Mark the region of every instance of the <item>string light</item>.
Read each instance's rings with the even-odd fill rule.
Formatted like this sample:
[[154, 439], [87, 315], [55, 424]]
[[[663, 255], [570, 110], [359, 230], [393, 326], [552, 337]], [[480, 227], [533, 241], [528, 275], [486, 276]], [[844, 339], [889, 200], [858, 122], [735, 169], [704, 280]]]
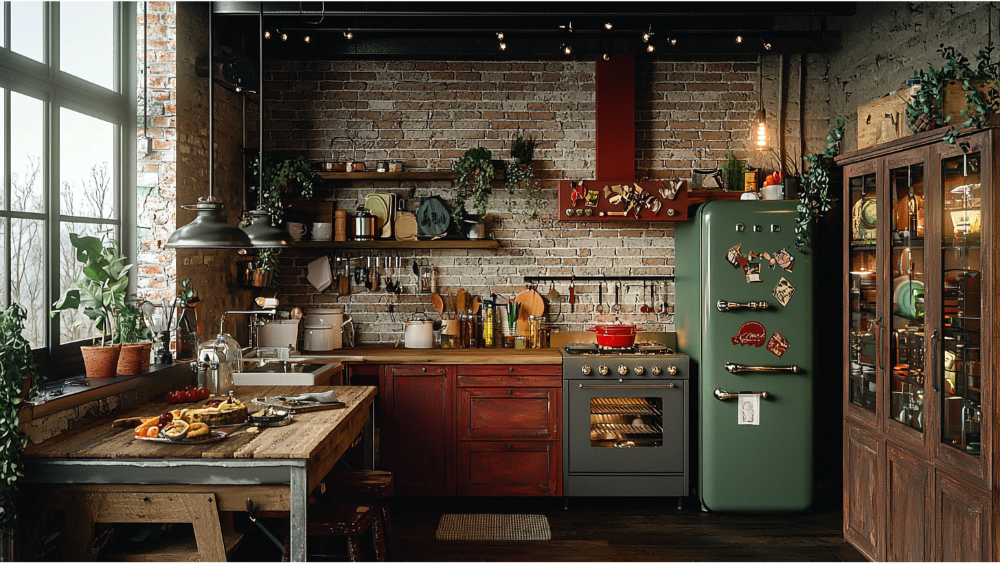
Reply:
[[303, 39], [305, 43], [309, 44], [311, 42], [311, 38], [309, 35], [305, 35]]
[[504, 39], [504, 34], [503, 32], [499, 32], [495, 35], [497, 35], [498, 40], [503, 41]]
[[566, 43], [562, 44], [560, 48], [564, 55], [570, 55], [572, 52], [572, 46]]
[[772, 45], [767, 39], [762, 37], [761, 40], [762, 40], [763, 48], [768, 51], [772, 50]]
[[655, 51], [655, 47], [652, 44], [648, 44], [646, 47], [646, 51], [649, 53], [651, 53]]
[[499, 48], [501, 51], [505, 51], [507, 48], [507, 43], [501, 41], [499, 44]]
[[279, 33], [282, 41], [287, 41], [288, 37], [289, 36], [285, 33], [279, 31], [281, 30], [278, 30]]
[[348, 40], [353, 40], [354, 37], [353, 32], [349, 31], [347, 31], [343, 33], [344, 37]]
[[266, 30], [264, 33], [264, 38], [267, 39], [271, 39], [271, 34], [269, 30]]
[[648, 31], [643, 33], [642, 38], [643, 42], [648, 43], [651, 38], [654, 34], [654, 33], [653, 31], [652, 33], [651, 24]]
[[609, 30], [610, 31], [613, 27], [612, 23], [608, 22], [604, 24], [604, 26], [605, 30]]
[[742, 44], [743, 40], [743, 38], [741, 35], [737, 35], [735, 39], [736, 43], [738, 44]]
[[677, 44], [677, 40], [676, 38], [673, 38], [669, 39], [669, 41], [672, 46], [674, 46]]
[[602, 57], [604, 61], [608, 61], [610, 60], [610, 56], [608, 53], [604, 53]]

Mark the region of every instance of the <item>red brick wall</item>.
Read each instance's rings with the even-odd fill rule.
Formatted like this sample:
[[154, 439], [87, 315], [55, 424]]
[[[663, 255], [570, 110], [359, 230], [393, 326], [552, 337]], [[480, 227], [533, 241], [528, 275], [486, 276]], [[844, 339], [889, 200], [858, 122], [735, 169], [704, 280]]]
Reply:
[[[491, 149], [495, 158], [510, 158], [506, 147], [519, 128], [540, 140], [535, 152], [535, 170], [544, 181], [545, 210], [539, 220], [518, 221], [507, 212], [508, 203], [523, 208], [524, 201], [497, 189], [490, 207], [493, 233], [505, 245], [501, 251], [462, 250], [407, 252], [403, 255], [440, 270], [442, 291], [456, 291], [460, 286], [480, 296], [498, 293], [511, 297], [522, 288], [522, 275], [596, 275], [621, 276], [674, 273], [672, 226], [642, 222], [606, 226], [596, 222], [564, 226], [555, 220], [555, 188], [557, 179], [591, 179], [594, 171], [594, 64], [590, 62], [396, 62], [372, 61], [297, 62], [270, 62], [265, 140], [268, 148], [301, 152], [312, 161], [350, 157], [349, 145], [329, 142], [336, 136], [349, 136], [357, 141], [357, 158], [372, 167], [378, 159], [402, 159], [409, 170], [446, 169], [469, 148], [481, 146]], [[761, 156], [747, 152], [748, 120], [757, 106], [757, 59], [690, 58], [683, 60], [637, 62], [636, 143], [637, 177], [689, 178], [693, 167], [709, 166], [725, 159], [728, 148], [760, 165]], [[362, 342], [396, 342], [404, 318], [413, 311], [431, 311], [428, 295], [414, 294], [412, 274], [403, 274], [406, 290], [400, 302], [357, 286], [353, 295], [342, 298], [329, 289], [319, 294], [305, 279], [305, 266], [320, 254], [287, 250], [282, 260], [279, 297], [296, 306], [343, 302], [359, 327]], [[406, 199], [408, 209], [415, 210], [421, 196], [438, 194], [451, 201], [455, 192], [447, 182], [356, 182], [327, 183], [316, 195], [351, 211], [374, 189], [389, 190]], [[612, 319], [595, 314], [596, 284], [577, 284], [580, 302], [572, 315], [566, 302], [567, 284], [555, 284], [564, 299], [549, 314], [558, 325], [577, 331], [589, 321]], [[636, 302], [643, 285], [631, 282], [621, 317], [654, 330], [672, 329], [672, 318], [637, 312]], [[798, 143], [797, 65], [791, 65], [785, 82], [796, 85], [786, 93], [786, 143]], [[764, 93], [769, 116], [777, 116], [776, 58], [766, 59]], [[820, 147], [826, 132], [806, 130], [809, 150]], [[807, 84], [823, 83], [824, 75], [807, 73]]]

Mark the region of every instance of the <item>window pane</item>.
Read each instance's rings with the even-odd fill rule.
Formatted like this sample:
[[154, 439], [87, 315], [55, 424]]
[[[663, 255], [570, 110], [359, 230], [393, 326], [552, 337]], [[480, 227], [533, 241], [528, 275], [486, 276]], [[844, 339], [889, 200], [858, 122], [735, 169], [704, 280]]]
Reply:
[[[0, 210], [6, 209], [5, 192], [3, 188], [3, 182], [6, 177], [4, 152], [4, 148], [5, 134], [4, 136], [5, 113], [3, 110], [3, 105], [5, 90], [0, 87]], [[2, 16], [0, 16], [0, 38], [3, 35]], [[3, 3], [0, 1], [0, 14], [3, 14]], [[0, 277], [0, 282], [6, 278]]]
[[11, 196], [10, 209], [16, 211], [43, 212], [43, 103], [39, 100], [13, 92], [11, 96], [11, 116], [10, 120], [11, 150]]
[[61, 180], [60, 199], [61, 214], [69, 216], [100, 218], [114, 218], [114, 125], [110, 123], [63, 108], [60, 113], [60, 176]]
[[7, 295], [6, 254], [7, 246], [5, 240], [5, 233], [7, 229], [7, 223], [8, 219], [4, 217], [0, 217], [0, 308], [6, 308], [9, 303]]
[[18, 219], [11, 219], [11, 299], [19, 304], [27, 310], [27, 317], [23, 334], [33, 348], [44, 347], [46, 322], [48, 308], [45, 297], [45, 276], [43, 247], [45, 238], [44, 222], [40, 220]]
[[11, 1], [11, 43], [10, 47], [13, 51], [40, 62], [44, 62], [44, 31], [43, 1]]
[[112, 2], [60, 2], [60, 62], [61, 70], [109, 89], [114, 89], [114, 7]]
[[[63, 222], [60, 228], [59, 254], [60, 266], [60, 293], [73, 286], [76, 281], [82, 277], [83, 264], [76, 259], [76, 252], [70, 243], [70, 233], [75, 233], [81, 236], [90, 236], [101, 237], [100, 231], [108, 230], [111, 226], [86, 223], [73, 223]], [[93, 337], [100, 336], [100, 332], [95, 328], [92, 321], [84, 315], [81, 308], [75, 311], [63, 311], [60, 315], [60, 343], [67, 343]]]

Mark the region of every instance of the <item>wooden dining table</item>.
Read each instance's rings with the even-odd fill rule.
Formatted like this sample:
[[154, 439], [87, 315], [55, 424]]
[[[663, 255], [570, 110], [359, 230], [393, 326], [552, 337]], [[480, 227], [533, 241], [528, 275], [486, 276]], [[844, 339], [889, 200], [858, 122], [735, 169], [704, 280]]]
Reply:
[[[308, 392], [334, 391], [345, 408], [295, 414], [291, 424], [248, 433], [248, 426], [235, 428], [221, 441], [196, 445], [168, 444], [137, 440], [130, 428], [112, 428], [112, 418], [102, 419], [25, 448], [25, 484], [38, 485], [39, 499], [46, 498], [65, 509], [84, 513], [67, 516], [64, 545], [83, 544], [80, 551], [63, 553], [69, 559], [91, 559], [90, 542], [95, 521], [110, 522], [123, 511], [109, 508], [124, 506], [124, 512], [140, 514], [149, 521], [169, 521], [148, 516], [156, 511], [128, 508], [130, 502], [143, 503], [148, 509], [159, 499], [172, 508], [170, 514], [180, 512], [181, 521], [198, 522], [203, 506], [213, 505], [212, 511], [287, 511], [290, 516], [290, 561], [306, 561], [307, 500], [350, 445], [363, 433], [365, 468], [374, 469], [374, 401], [378, 387], [357, 386], [309, 387]], [[251, 398], [300, 395], [304, 387], [237, 387], [234, 395], [255, 411]], [[201, 559], [217, 558], [226, 545], [224, 539], [194, 527]], [[157, 415], [178, 407], [158, 400], [113, 418]], [[193, 515], [182, 514], [189, 501]]]

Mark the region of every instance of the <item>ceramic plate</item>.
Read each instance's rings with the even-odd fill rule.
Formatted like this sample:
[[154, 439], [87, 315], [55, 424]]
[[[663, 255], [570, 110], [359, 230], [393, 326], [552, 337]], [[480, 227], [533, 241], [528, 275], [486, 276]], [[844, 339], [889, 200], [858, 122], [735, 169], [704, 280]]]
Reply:
[[443, 235], [447, 232], [451, 219], [450, 215], [446, 207], [439, 197], [433, 196], [423, 200], [416, 213], [416, 217], [418, 228], [418, 234], [423, 235]]

